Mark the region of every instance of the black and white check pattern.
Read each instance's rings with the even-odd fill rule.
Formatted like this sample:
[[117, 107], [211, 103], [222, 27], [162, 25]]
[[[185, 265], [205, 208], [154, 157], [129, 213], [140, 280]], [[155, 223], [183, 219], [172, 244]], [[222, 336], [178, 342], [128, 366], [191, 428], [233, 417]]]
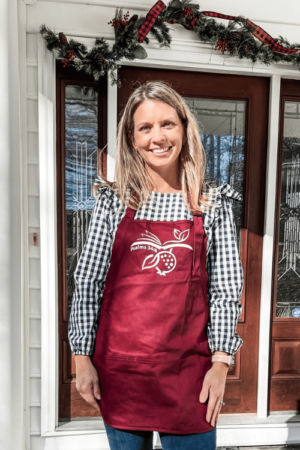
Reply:
[[[244, 280], [244, 276], [237, 245], [235, 223], [232, 208], [232, 200], [242, 200], [241, 195], [225, 182], [220, 187], [204, 186], [204, 192], [210, 192], [215, 206], [205, 208], [203, 215], [203, 223], [207, 238], [207, 253], [208, 291], [210, 318], [207, 331], [211, 351], [223, 351], [233, 354], [239, 349], [243, 341], [236, 333], [236, 325], [242, 308], [240, 302]], [[106, 277], [110, 264], [112, 248], [118, 226], [125, 214], [126, 210], [118, 196], [106, 187], [101, 187], [98, 191], [98, 196], [93, 211], [87, 238], [74, 275], [75, 283], [75, 288], [69, 322], [69, 341], [73, 354], [80, 354], [91, 355], [93, 351], [103, 292]], [[193, 220], [192, 213], [186, 209], [180, 192], [175, 194], [151, 192], [157, 203], [149, 200], [150, 208], [144, 205], [135, 215], [134, 219], [162, 221]]]

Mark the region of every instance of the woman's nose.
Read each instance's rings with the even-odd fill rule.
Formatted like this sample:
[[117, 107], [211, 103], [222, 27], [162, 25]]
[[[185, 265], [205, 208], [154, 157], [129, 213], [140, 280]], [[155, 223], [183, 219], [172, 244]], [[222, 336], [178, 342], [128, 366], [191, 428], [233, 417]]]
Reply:
[[160, 128], [162, 127], [153, 127], [152, 132], [152, 139], [153, 143], [162, 143], [166, 141], [166, 137], [163, 129]]

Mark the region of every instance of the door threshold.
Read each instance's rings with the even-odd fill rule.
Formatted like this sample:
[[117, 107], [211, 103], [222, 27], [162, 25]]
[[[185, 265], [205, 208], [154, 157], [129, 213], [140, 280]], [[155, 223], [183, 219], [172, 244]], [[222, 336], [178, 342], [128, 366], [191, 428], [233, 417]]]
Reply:
[[105, 429], [104, 423], [102, 418], [100, 417], [98, 418], [78, 418], [59, 421], [57, 428], [56, 426], [56, 431], [62, 432], [71, 431], [104, 431]]
[[218, 425], [222, 427], [240, 425], [260, 425], [268, 424], [270, 425], [275, 424], [279, 424], [296, 423], [300, 422], [300, 414], [296, 412], [274, 412], [276, 413], [271, 413], [265, 418], [258, 418], [256, 413], [234, 414], [223, 414], [219, 416]]

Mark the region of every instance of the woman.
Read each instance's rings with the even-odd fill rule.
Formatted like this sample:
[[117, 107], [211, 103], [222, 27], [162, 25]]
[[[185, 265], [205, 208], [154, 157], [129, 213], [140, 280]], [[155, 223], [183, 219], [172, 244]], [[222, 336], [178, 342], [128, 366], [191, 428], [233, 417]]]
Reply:
[[70, 315], [69, 340], [76, 363], [76, 386], [83, 398], [101, 412], [106, 429], [111, 449], [152, 449], [153, 430], [159, 431], [163, 449], [216, 449], [215, 428], [223, 401], [226, 377], [232, 356], [241, 347], [242, 341], [235, 331], [241, 308], [240, 300], [243, 286], [243, 272], [236, 242], [236, 232], [232, 210], [232, 199], [240, 200], [241, 196], [226, 183], [217, 188], [204, 183], [205, 155], [200, 139], [196, 120], [181, 96], [164, 82], [149, 82], [135, 89], [128, 101], [119, 125], [115, 183], [106, 182], [97, 187], [97, 197], [86, 242], [75, 273], [76, 286]]

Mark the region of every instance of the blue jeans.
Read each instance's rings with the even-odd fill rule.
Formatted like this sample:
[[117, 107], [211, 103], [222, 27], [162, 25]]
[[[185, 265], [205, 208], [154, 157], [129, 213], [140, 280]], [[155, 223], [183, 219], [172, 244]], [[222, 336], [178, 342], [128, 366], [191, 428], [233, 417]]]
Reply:
[[[216, 427], [214, 429], [208, 432], [196, 434], [188, 434], [182, 435], [160, 432], [159, 433], [163, 450], [216, 450]], [[109, 425], [104, 422], [111, 450], [153, 450], [153, 431], [124, 430], [110, 427]]]

